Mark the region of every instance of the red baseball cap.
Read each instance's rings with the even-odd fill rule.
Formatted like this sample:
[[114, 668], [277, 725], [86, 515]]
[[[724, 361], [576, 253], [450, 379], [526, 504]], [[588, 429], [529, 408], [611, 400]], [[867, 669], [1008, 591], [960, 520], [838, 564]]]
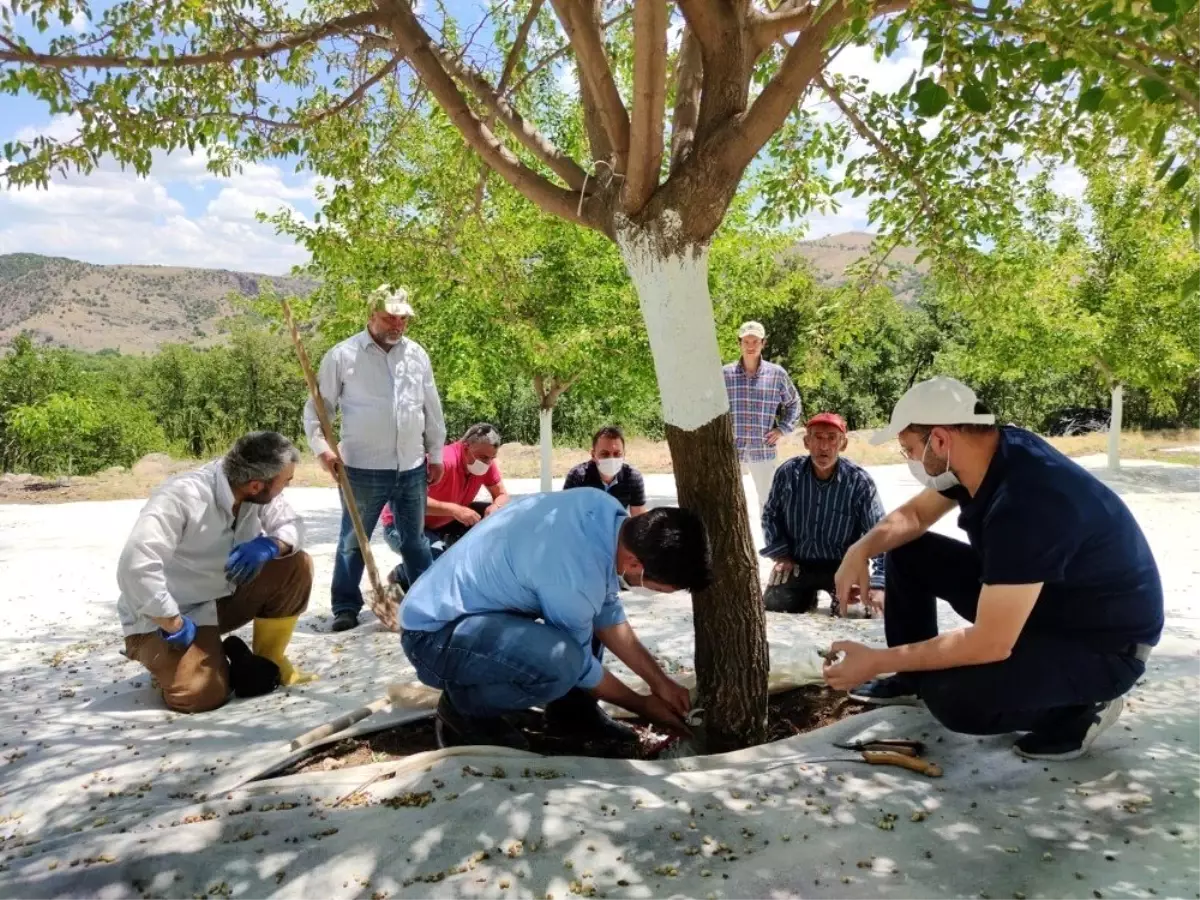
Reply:
[[825, 424], [830, 425], [836, 428], [844, 434], [847, 434], [847, 426], [845, 421], [840, 415], [830, 412], [822, 412], [810, 418], [806, 424], [806, 429], [811, 429], [814, 425], [821, 424]]

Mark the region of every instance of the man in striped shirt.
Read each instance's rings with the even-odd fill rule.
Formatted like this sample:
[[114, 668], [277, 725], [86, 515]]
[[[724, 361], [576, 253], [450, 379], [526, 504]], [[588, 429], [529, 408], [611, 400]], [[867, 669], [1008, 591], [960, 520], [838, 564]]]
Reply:
[[[839, 455], [847, 446], [846, 423], [840, 415], [827, 412], [812, 417], [806, 425], [804, 444], [810, 455], [790, 459], [777, 470], [763, 514], [764, 548], [761, 555], [776, 561], [763, 599], [768, 610], [778, 612], [810, 612], [816, 610], [818, 590], [825, 590], [834, 598], [834, 575], [847, 549], [883, 519], [884, 512], [875, 483], [865, 469]], [[872, 560], [870, 591], [881, 604], [884, 584], [883, 556]], [[830, 609], [833, 616], [842, 613], [835, 598]]]
[[740, 360], [723, 367], [724, 379], [730, 402], [735, 440], [739, 459], [752, 478], [757, 496], [754, 503], [747, 502], [751, 523], [756, 520], [769, 492], [776, 466], [776, 444], [782, 436], [794, 430], [801, 415], [801, 401], [793, 382], [785, 369], [762, 358], [766, 335], [764, 326], [760, 322], [746, 321], [739, 330]]

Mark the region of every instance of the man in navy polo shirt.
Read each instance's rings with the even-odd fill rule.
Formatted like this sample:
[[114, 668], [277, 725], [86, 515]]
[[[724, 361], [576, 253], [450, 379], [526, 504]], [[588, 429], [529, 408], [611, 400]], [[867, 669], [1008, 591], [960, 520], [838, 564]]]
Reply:
[[[946, 377], [915, 384], [897, 403], [889, 426], [873, 437], [873, 444], [897, 438], [914, 474], [928, 488], [889, 515], [850, 549], [834, 578], [839, 598], [869, 584], [869, 558], [886, 551], [885, 650], [850, 642], [834, 642], [833, 649], [841, 658], [826, 667], [826, 682], [873, 703], [923, 703], [949, 730], [973, 734], [1025, 733], [1014, 745], [1015, 753], [1032, 759], [1059, 760], [1081, 757], [1121, 713], [1124, 695], [1142, 675], [1152, 646], [1159, 640], [1164, 618], [1162, 585], [1149, 545], [1129, 510], [1113, 491], [1034, 434], [1014, 427], [998, 427], [967, 386]], [[956, 505], [970, 545], [927, 531]], [[943, 598], [972, 625], [938, 635], [935, 598]]]
[[619, 502], [632, 517], [646, 512], [646, 497], [643, 476], [638, 470], [627, 463], [625, 457], [625, 440], [623, 431], [618, 427], [609, 425], [601, 428], [593, 436], [591, 459], [572, 468], [564, 480], [563, 490], [586, 487], [603, 490]]

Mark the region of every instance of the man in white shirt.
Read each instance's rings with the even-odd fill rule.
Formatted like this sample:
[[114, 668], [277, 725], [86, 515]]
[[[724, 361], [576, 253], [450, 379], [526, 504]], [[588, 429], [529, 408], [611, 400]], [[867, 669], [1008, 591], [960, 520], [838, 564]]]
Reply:
[[[427, 351], [404, 334], [414, 313], [406, 289], [384, 285], [371, 294], [368, 303], [369, 317], [366, 329], [328, 350], [318, 372], [318, 384], [331, 421], [339, 407], [342, 414], [340, 452], [367, 535], [371, 535], [385, 505], [390, 503], [406, 569], [414, 581], [433, 563], [424, 530], [427, 487], [441, 480], [446, 427]], [[364, 562], [348, 513], [344, 511], [331, 591], [334, 632], [356, 628], [363, 601], [360, 587]], [[323, 467], [336, 477], [337, 455], [324, 439], [315, 407], [310, 397], [303, 414], [306, 434]]]
[[140, 513], [118, 562], [118, 611], [125, 635], [126, 657], [145, 665], [157, 681], [167, 706], [181, 712], [201, 712], [224, 705], [230, 693], [230, 672], [220, 635], [254, 621], [253, 652], [277, 664], [282, 684], [302, 683], [313, 678], [295, 669], [284, 654], [299, 615], [306, 607], [313, 579], [312, 559], [302, 550], [302, 522], [281, 494], [292, 478], [300, 453], [285, 437], [273, 432], [257, 432], [241, 437], [225, 457], [193, 471], [171, 477], [155, 491]]

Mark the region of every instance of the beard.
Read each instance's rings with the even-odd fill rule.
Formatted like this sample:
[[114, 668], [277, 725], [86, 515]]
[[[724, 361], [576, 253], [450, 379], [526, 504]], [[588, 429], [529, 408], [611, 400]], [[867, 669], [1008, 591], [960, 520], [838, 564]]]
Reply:
[[257, 505], [266, 505], [270, 503], [273, 498], [268, 487], [264, 487], [259, 491], [252, 495], [245, 496], [245, 502]]

